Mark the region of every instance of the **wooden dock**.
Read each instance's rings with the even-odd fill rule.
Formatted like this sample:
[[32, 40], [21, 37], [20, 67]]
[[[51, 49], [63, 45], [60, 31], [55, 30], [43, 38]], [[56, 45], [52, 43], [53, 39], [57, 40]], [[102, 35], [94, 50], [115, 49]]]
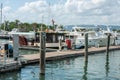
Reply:
[[[82, 56], [84, 56], [84, 51], [85, 53], [84, 49], [80, 49], [78, 50], [66, 50], [60, 51], [50, 52], [46, 52], [46, 60], [48, 61], [52, 60], [56, 60], [68, 58]], [[40, 54], [41, 53], [38, 53], [34, 54], [22, 55], [21, 59], [23, 64], [28, 64], [32, 63], [39, 62]], [[88, 49], [88, 54], [96, 54], [101, 52], [105, 52], [106, 51], [106, 47], [102, 47], [98, 48], [93, 47]], [[120, 48], [120, 46], [111, 46], [110, 49], [110, 51], [115, 50], [119, 50]]]
[[[39, 62], [40, 54], [41, 53], [37, 53], [35, 54], [30, 54], [24, 55], [20, 55], [19, 61], [16, 61], [12, 63], [7, 64], [0, 67], [0, 73], [3, 72], [11, 71], [20, 69], [21, 67], [32, 63], [38, 63]], [[46, 58], [45, 56], [46, 60], [46, 61], [57, 60], [68, 58], [82, 56], [84, 56], [84, 51], [86, 50], [82, 49], [77, 49], [79, 50], [66, 50], [58, 51], [50, 52], [46, 52]], [[88, 54], [96, 54], [102, 52], [106, 52], [106, 47], [102, 47], [98, 48], [93, 47], [88, 49]], [[112, 50], [120, 50], [120, 46], [110, 46], [110, 50], [109, 48], [110, 52]]]
[[[8, 62], [7, 60], [5, 64], [0, 64], [0, 73], [3, 73], [16, 70], [20, 70], [22, 66], [19, 62], [15, 61], [10, 62], [10, 59]], [[1, 60], [0, 63], [2, 62]]]

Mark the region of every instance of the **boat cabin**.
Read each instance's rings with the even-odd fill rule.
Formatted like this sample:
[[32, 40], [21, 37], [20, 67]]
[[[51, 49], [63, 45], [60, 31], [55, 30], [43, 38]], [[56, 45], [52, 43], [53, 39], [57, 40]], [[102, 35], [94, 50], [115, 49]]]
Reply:
[[[65, 41], [65, 33], [59, 33], [51, 32], [47, 32], [46, 35], [46, 43], [58, 43], [59, 41], [60, 38], [62, 41]], [[36, 40], [35, 38], [36, 42], [39, 42], [39, 33], [36, 33], [35, 37], [36, 35]]]

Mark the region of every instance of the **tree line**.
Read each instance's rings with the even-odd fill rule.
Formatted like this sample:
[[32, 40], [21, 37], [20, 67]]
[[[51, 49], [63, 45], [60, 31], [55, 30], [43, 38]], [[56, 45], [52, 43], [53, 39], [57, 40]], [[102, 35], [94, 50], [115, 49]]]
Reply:
[[[44, 32], [46, 29], [55, 30], [55, 29], [58, 25], [57, 24], [53, 25], [48, 25], [41, 23], [35, 23], [37, 22], [32, 23], [24, 22], [20, 22], [20, 20], [16, 20], [14, 21], [9, 22], [11, 21], [3, 21], [5, 22], [1, 24], [1, 29], [8, 31], [10, 31], [14, 28], [17, 28], [21, 31], [26, 32], [31, 31], [35, 31], [39, 29], [40, 31], [41, 29], [41, 27]], [[62, 25], [61, 27], [63, 27]]]

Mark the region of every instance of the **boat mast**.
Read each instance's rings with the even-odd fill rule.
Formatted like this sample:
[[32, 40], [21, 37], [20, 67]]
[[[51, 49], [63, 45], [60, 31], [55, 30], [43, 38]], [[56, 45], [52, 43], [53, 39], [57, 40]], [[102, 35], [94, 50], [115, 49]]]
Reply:
[[0, 29], [1, 31], [2, 23], [2, 10], [3, 4], [1, 2], [1, 18], [0, 25]]
[[43, 31], [43, 27], [44, 19], [44, 15], [42, 15], [42, 20], [41, 31]]

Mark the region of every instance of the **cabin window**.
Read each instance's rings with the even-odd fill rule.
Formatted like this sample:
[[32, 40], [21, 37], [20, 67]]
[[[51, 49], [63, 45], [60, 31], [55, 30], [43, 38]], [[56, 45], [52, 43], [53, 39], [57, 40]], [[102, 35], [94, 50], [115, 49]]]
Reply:
[[76, 29], [77, 33], [79, 30], [80, 29]]
[[82, 33], [82, 37], [84, 34], [85, 33]]

